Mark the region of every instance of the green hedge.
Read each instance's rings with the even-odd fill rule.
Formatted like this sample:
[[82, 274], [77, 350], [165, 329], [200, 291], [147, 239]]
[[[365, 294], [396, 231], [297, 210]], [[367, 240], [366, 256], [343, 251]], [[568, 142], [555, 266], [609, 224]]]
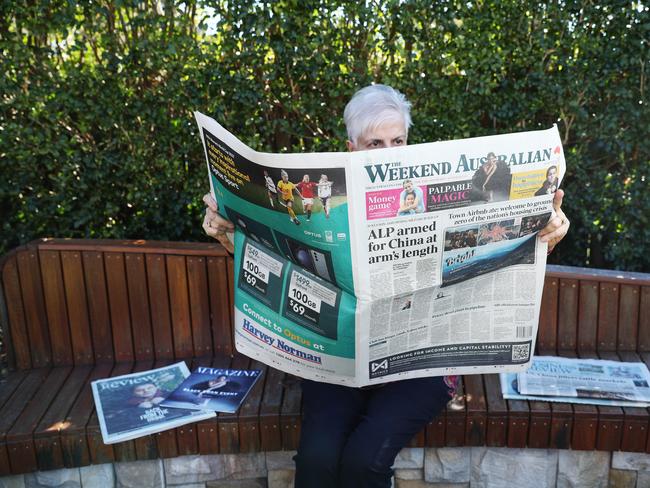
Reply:
[[416, 1], [355, 2], [320, 0], [185, 2], [79, 2], [61, 0], [46, 2], [1, 2], [0, 11], [0, 165], [1, 251], [40, 236], [201, 240], [202, 195], [207, 191], [206, 168], [192, 113], [195, 109], [210, 114], [256, 149], [275, 151], [345, 150], [342, 109], [354, 90], [373, 81], [394, 85], [413, 101], [414, 126], [409, 141], [420, 142], [547, 127], [556, 122], [563, 137], [568, 161], [565, 208], [572, 221], [571, 235], [552, 258], [560, 263], [646, 271], [650, 270], [648, 173], [650, 148], [648, 98], [650, 11], [640, 3], [563, 1], [559, 2], [508, 1], [444, 2]]

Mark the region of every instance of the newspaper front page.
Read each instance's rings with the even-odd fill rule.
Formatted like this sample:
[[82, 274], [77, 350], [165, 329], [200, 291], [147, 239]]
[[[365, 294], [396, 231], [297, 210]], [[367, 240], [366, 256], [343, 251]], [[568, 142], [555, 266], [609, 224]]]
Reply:
[[207, 161], [211, 189], [223, 216], [235, 223], [235, 334], [237, 350], [279, 369], [308, 379], [355, 386], [361, 386], [413, 377], [523, 370], [529, 363], [534, 348], [548, 247], [535, 237], [551, 218], [553, 194], [559, 186], [566, 169], [560, 138], [556, 127], [546, 130], [347, 153], [270, 154], [253, 151], [209, 117], [196, 113]]

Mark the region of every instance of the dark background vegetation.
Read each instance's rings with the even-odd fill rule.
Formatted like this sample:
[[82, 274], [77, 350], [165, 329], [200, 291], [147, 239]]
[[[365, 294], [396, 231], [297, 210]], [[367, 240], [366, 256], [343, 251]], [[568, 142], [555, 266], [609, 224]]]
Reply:
[[42, 236], [205, 240], [201, 229], [202, 197], [208, 187], [204, 157], [192, 114], [195, 109], [211, 115], [255, 149], [270, 151], [343, 151], [345, 134], [340, 114], [353, 91], [374, 81], [394, 85], [413, 102], [414, 125], [410, 138], [411, 143], [559, 126], [568, 162], [565, 208], [572, 221], [571, 233], [551, 259], [559, 263], [645, 271], [650, 271], [648, 173], [650, 149], [648, 98], [650, 15], [648, 7], [636, 2], [550, 1], [302, 1], [113, 1], [81, 2], [58, 0], [0, 2], [0, 252]]

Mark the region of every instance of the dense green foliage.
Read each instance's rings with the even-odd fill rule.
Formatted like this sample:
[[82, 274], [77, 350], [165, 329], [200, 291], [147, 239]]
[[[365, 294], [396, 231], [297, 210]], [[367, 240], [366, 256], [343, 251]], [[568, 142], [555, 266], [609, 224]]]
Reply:
[[558, 122], [569, 164], [564, 208], [572, 221], [571, 235], [553, 256], [562, 263], [650, 271], [648, 173], [650, 150], [647, 81], [649, 70], [650, 10], [641, 3], [562, 1], [400, 1], [366, 2], [282, 0], [278, 1], [157, 2], [56, 0], [49, 2], [2, 2], [0, 9], [0, 207], [2, 211], [0, 251], [39, 236], [171, 239], [204, 239], [201, 228], [202, 196], [207, 190], [207, 175], [192, 110], [207, 112], [256, 149], [276, 151], [345, 150], [341, 110], [355, 89], [375, 81], [396, 86], [413, 102], [414, 125], [410, 143], [547, 127]]

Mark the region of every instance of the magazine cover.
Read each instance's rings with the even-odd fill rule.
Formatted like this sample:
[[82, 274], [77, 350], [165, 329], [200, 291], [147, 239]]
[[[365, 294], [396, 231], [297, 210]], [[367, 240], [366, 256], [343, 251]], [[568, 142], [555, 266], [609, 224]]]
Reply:
[[214, 412], [167, 408], [161, 405], [165, 398], [181, 384], [190, 374], [185, 363], [181, 362], [162, 368], [94, 381], [92, 385], [93, 394], [104, 443], [109, 444], [120, 442], [155, 433], [189, 423], [206, 419], [215, 416]]
[[161, 406], [195, 410], [207, 410], [220, 412], [233, 413], [237, 410], [261, 374], [261, 370], [238, 370], [204, 367], [198, 367], [186, 380], [161, 403]]

